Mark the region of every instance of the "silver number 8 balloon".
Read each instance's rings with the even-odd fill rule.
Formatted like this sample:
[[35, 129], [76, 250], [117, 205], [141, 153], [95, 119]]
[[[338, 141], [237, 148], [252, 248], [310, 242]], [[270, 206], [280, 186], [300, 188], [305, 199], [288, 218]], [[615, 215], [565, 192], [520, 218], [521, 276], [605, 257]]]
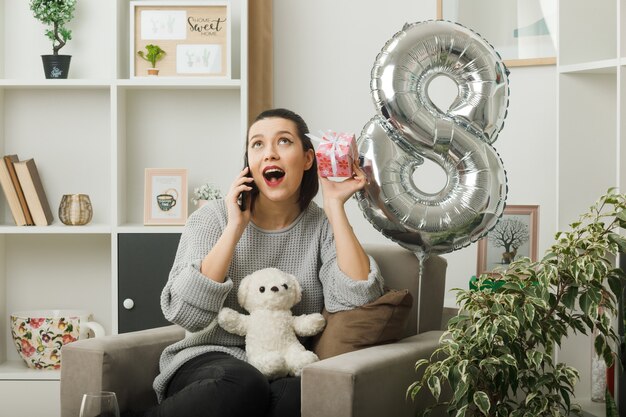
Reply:
[[[478, 34], [459, 24], [445, 21], [428, 21], [406, 25], [387, 42], [377, 57], [372, 71], [371, 90], [378, 114], [366, 124], [358, 140], [359, 151], [369, 183], [356, 196], [363, 214], [382, 234], [412, 251], [422, 255], [447, 253], [466, 246], [486, 235], [502, 215], [507, 194], [506, 175], [501, 159], [492, 145], [503, 126], [507, 111], [509, 91], [507, 70], [496, 51]], [[458, 86], [458, 95], [448, 110], [444, 112], [433, 103], [428, 93], [429, 84], [435, 78], [442, 75], [451, 78]], [[419, 175], [425, 158], [437, 164], [447, 173], [446, 185], [439, 192], [431, 193], [420, 190], [412, 178]]]

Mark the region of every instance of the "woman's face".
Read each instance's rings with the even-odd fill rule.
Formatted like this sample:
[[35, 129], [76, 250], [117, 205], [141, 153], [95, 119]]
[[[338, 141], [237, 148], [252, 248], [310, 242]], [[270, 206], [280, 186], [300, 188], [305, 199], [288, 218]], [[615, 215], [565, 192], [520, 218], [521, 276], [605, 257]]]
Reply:
[[281, 118], [268, 118], [257, 121], [250, 127], [248, 139], [248, 161], [251, 173], [261, 195], [274, 202], [297, 202], [299, 197], [299, 190], [304, 172], [312, 166], [314, 158], [314, 150], [304, 151], [302, 143], [297, 133], [297, 127], [293, 121]]

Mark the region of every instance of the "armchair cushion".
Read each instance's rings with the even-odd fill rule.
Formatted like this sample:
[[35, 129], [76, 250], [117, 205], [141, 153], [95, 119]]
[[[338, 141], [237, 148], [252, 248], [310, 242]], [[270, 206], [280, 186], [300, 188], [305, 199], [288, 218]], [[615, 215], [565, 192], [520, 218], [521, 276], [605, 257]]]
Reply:
[[409, 291], [405, 290], [389, 290], [379, 298], [372, 302], [352, 310], [329, 313], [325, 309], [322, 313], [326, 321], [326, 326], [323, 332], [314, 337], [312, 348], [321, 360], [341, 354], [372, 346], [395, 342], [403, 337], [407, 323], [413, 300], [412, 296]]

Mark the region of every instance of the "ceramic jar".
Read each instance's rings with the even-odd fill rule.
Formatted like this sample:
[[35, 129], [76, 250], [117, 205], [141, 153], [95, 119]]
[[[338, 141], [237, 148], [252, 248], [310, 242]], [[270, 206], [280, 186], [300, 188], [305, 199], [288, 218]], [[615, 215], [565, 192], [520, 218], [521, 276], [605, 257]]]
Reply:
[[22, 358], [29, 367], [35, 369], [59, 369], [61, 364], [61, 352], [62, 346], [73, 341], [86, 338], [91, 335], [95, 337], [103, 336], [105, 332], [101, 325], [91, 320], [91, 313], [81, 310], [33, 310], [13, 313], [10, 318], [11, 333], [15, 347]]

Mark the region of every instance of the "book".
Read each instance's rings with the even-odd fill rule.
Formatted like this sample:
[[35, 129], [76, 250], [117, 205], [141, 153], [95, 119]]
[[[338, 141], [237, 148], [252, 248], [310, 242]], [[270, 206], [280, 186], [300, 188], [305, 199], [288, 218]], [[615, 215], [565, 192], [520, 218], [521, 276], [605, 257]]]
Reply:
[[35, 225], [38, 226], [46, 226], [52, 223], [53, 217], [34, 159], [31, 158], [23, 161], [14, 162], [14, 167], [18, 178], [22, 188]]
[[21, 210], [25, 219], [25, 225], [34, 225], [34, 223], [21, 186], [14, 168], [14, 163], [19, 160], [17, 155], [6, 155], [2, 158], [4, 159], [4, 164], [9, 174], [14, 189], [17, 195]]
[[[27, 224], [26, 219], [19, 200], [17, 192], [15, 188], [6, 164], [3, 158], [0, 162], [0, 185], [2, 188], [16, 225], [22, 226]], [[17, 158], [16, 154], [10, 156]]]

